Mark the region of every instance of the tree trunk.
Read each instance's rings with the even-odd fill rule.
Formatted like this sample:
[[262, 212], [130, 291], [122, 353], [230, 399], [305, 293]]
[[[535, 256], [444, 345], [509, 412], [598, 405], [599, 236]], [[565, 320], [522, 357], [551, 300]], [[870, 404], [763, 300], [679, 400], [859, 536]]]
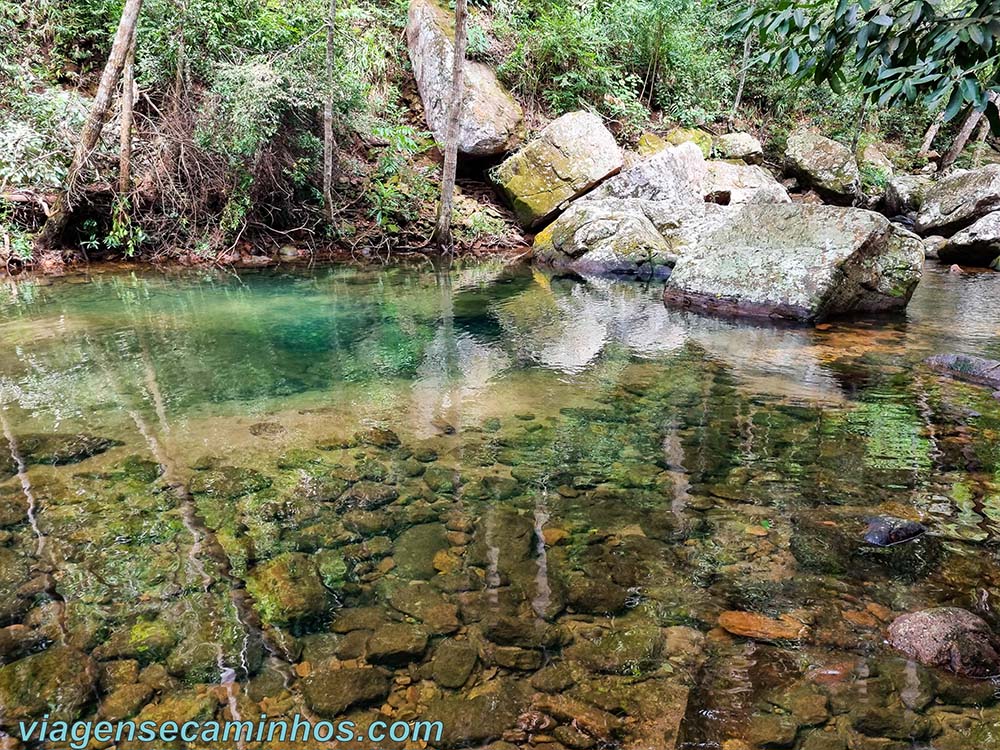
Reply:
[[741, 68], [740, 78], [737, 91], [734, 102], [730, 120], [735, 122], [741, 103], [749, 67], [750, 63], [751, 41], [751, 36], [748, 34], [744, 42], [744, 47]]
[[97, 93], [86, 121], [66, 179], [65, 188], [54, 204], [47, 220], [35, 240], [35, 248], [41, 250], [51, 249], [59, 243], [68, 222], [77, 190], [77, 183], [91, 155], [98, 143], [116, 90], [128, 57], [143, 0], [126, 0], [109, 58], [103, 72]]
[[[990, 124], [988, 119], [984, 117], [981, 120], [976, 138], [976, 142], [973, 163], [974, 168], [981, 166], [983, 154], [987, 147], [986, 140], [990, 131]], [[1000, 94], [994, 92], [989, 95], [990, 102], [996, 105], [1000, 105]]]
[[123, 73], [121, 108], [120, 151], [119, 160], [119, 197], [127, 196], [131, 188], [131, 163], [134, 98], [134, 63], [136, 42], [134, 34], [132, 40]]
[[334, 168], [334, 148], [333, 125], [334, 87], [335, 35], [335, 21], [337, 5], [337, 0], [330, 0], [326, 34], [326, 67], [325, 84], [326, 88], [324, 106], [324, 157], [323, 190], [325, 213], [328, 222], [332, 223], [334, 218], [333, 184]]
[[967, 144], [973, 133], [983, 116], [983, 112], [970, 108], [950, 148], [944, 155], [939, 165], [939, 169], [943, 171], [951, 167], [955, 162]]
[[457, 169], [458, 144], [464, 89], [464, 67], [467, 42], [467, 0], [456, 0], [455, 29], [455, 44], [453, 66], [451, 99], [446, 131], [445, 156], [440, 203], [436, 227], [431, 241], [443, 250], [450, 250], [453, 244], [452, 227], [453, 203]]
[[936, 117], [926, 132], [919, 152], [919, 156], [924, 156], [930, 152], [933, 142], [937, 135], [944, 120], [944, 111], [942, 110]]

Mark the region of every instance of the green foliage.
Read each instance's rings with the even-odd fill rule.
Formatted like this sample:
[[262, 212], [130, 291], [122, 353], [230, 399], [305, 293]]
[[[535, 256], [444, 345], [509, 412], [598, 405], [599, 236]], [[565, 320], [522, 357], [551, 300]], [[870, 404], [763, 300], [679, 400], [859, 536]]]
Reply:
[[790, 0], [764, 0], [748, 4], [730, 28], [733, 35], [741, 38], [747, 34], [756, 34], [763, 46], [762, 60], [798, 80], [830, 85], [836, 91], [843, 91], [850, 77], [856, 77], [866, 100], [880, 107], [921, 101], [929, 107], [943, 106], [946, 122], [968, 106], [987, 113], [995, 132], [1000, 133], [1000, 111], [989, 100], [990, 92], [1000, 92], [1000, 47], [995, 43], [1000, 31], [1000, 13], [994, 0], [887, 0], [881, 3], [874, 0], [817, 0], [807, 3]]
[[890, 176], [884, 168], [871, 164], [862, 164], [859, 169], [861, 177], [861, 182], [864, 192], [871, 194], [880, 195], [884, 193], [889, 181]]

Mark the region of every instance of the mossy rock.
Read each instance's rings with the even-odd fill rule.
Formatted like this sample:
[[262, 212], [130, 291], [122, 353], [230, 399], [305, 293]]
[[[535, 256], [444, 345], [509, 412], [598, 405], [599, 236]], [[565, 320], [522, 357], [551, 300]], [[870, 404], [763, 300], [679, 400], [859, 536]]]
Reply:
[[233, 499], [269, 488], [272, 484], [272, 480], [268, 477], [253, 469], [229, 466], [224, 466], [219, 468], [199, 473], [192, 478], [189, 484], [190, 491], [195, 494], [203, 494], [218, 498]]
[[671, 145], [677, 146], [689, 142], [695, 143], [702, 152], [705, 158], [709, 158], [712, 152], [713, 144], [713, 139], [712, 135], [705, 131], [697, 128], [690, 128], [676, 127], [667, 132], [662, 140]]
[[53, 646], [46, 651], [28, 656], [0, 668], [0, 705], [5, 723], [28, 719], [47, 713], [50, 719], [70, 721], [78, 718], [83, 708], [93, 701], [98, 674], [96, 665], [90, 656], [67, 646]]
[[638, 141], [638, 153], [642, 156], [649, 156], [664, 150], [670, 146], [668, 142], [658, 135], [647, 132], [641, 135]]
[[321, 616], [327, 612], [329, 594], [324, 586], [315, 560], [306, 554], [289, 552], [256, 566], [248, 577], [247, 590], [255, 600], [257, 612], [265, 623], [279, 625], [297, 623]]

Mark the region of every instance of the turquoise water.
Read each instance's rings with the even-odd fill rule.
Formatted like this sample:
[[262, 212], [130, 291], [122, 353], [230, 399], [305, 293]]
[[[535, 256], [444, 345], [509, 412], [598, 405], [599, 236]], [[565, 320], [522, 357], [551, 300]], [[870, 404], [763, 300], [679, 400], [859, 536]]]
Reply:
[[[906, 316], [808, 329], [703, 317], [664, 308], [657, 287], [558, 277], [485, 263], [441, 271], [329, 269], [290, 272], [138, 274], [117, 270], [50, 282], [27, 280], [0, 288], [0, 661], [0, 725], [11, 734], [18, 719], [49, 713], [68, 718], [302, 716], [357, 720], [431, 718], [446, 724], [441, 746], [683, 748], [950, 748], [1000, 746], [1000, 714], [992, 687], [908, 663], [885, 646], [885, 627], [896, 615], [939, 604], [965, 607], [1000, 627], [991, 602], [1000, 577], [997, 557], [1000, 403], [987, 390], [943, 379], [920, 364], [931, 353], [960, 352], [1000, 358], [1000, 275], [950, 275], [930, 266]], [[880, 552], [861, 543], [866, 518], [880, 513], [920, 520], [931, 532], [914, 543]], [[753, 638], [721, 628], [729, 611], [793, 629]]]

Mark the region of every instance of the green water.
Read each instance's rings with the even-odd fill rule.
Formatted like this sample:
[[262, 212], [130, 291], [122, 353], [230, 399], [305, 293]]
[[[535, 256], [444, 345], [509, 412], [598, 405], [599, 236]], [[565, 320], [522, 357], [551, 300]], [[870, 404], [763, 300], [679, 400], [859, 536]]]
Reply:
[[[942, 604], [972, 610], [1000, 629], [993, 603], [1000, 580], [1000, 403], [987, 390], [943, 379], [919, 364], [933, 353], [958, 352], [1000, 358], [1000, 275], [951, 275], [930, 267], [906, 316], [812, 329], [741, 323], [666, 310], [655, 287], [567, 279], [487, 264], [441, 271], [322, 269], [306, 272], [132, 274], [121, 271], [0, 286], [0, 727], [13, 735], [17, 720], [36, 717], [176, 720], [267, 716], [439, 719], [446, 725], [442, 747], [701, 748], [793, 747], [808, 750], [1000, 747], [1000, 712], [994, 687], [909, 663], [886, 647], [885, 628], [896, 615]], [[881, 513], [920, 521], [931, 531], [916, 542], [880, 551], [861, 543], [866, 518]], [[717, 627], [726, 611], [758, 614], [797, 630], [797, 637], [750, 640]]]

